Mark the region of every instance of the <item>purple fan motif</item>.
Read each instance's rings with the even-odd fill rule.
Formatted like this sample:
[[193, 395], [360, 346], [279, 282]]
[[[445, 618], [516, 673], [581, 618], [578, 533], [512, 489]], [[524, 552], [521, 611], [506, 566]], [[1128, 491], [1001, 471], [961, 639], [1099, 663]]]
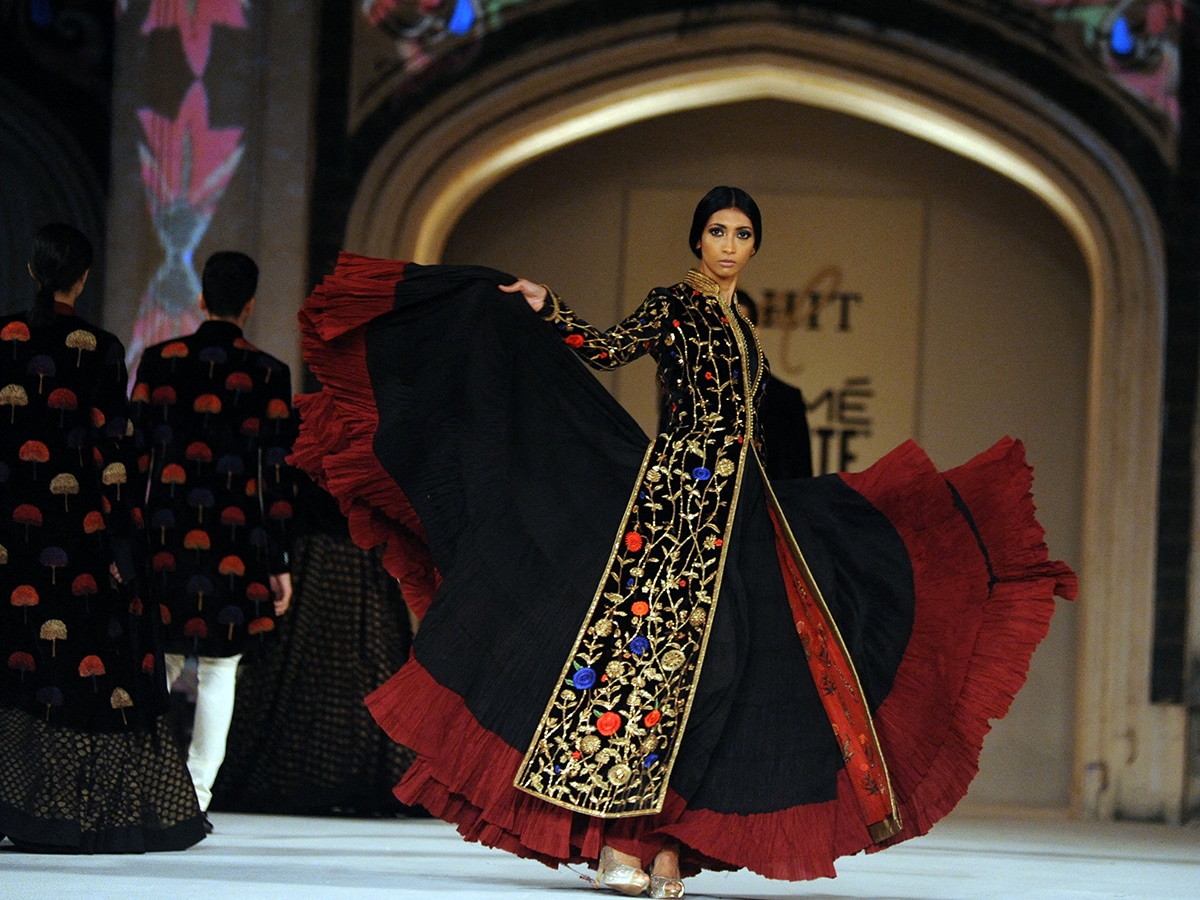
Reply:
[[66, 434], [65, 441], [68, 448], [77, 450], [80, 466], [83, 467], [83, 450], [86, 440], [86, 431], [81, 425], [72, 429]]
[[62, 692], [58, 687], [52, 686], [47, 686], [37, 689], [35, 697], [38, 703], [45, 705], [47, 709], [46, 716], [48, 722], [51, 708], [61, 707], [64, 702], [64, 697]]
[[232, 478], [244, 474], [245, 466], [241, 457], [234, 454], [228, 454], [221, 457], [218, 461], [216, 467], [218, 473], [225, 474], [227, 477], [226, 489], [232, 489]]
[[56, 373], [56, 366], [53, 358], [48, 355], [40, 354], [33, 357], [29, 362], [27, 368], [27, 373], [39, 376], [39, 394], [43, 392], [44, 380], [47, 377], [53, 377]]
[[227, 636], [227, 640], [232, 641], [234, 627], [244, 624], [245, 618], [244, 613], [240, 607], [231, 604], [224, 607], [218, 612], [217, 623], [228, 626]]
[[248, 536], [249, 543], [256, 549], [258, 558], [261, 559], [268, 545], [269, 539], [266, 530], [259, 525], [250, 529]]
[[264, 384], [269, 384], [272, 374], [281, 370], [281, 365], [271, 357], [263, 353], [256, 362], [256, 366], [265, 369]]
[[280, 447], [270, 447], [264, 455], [264, 462], [269, 466], [274, 468], [275, 480], [277, 484], [281, 481], [281, 467], [286, 463], [287, 449]]
[[105, 437], [111, 440], [119, 441], [126, 436], [127, 428], [127, 419], [122, 416], [114, 416], [105, 424], [104, 433]]
[[110, 619], [108, 627], [108, 635], [110, 639], [119, 639], [124, 633], [124, 629], [120, 622], [115, 617]]
[[186, 588], [188, 595], [195, 595], [197, 598], [197, 609], [201, 610], [203, 606], [203, 600], [206, 595], [212, 595], [214, 588], [213, 583], [206, 575], [198, 574], [191, 577], [188, 582]]
[[153, 442], [157, 445], [161, 445], [164, 449], [172, 442], [173, 436], [172, 427], [165, 423], [159, 425], [155, 428]]
[[52, 584], [56, 583], [56, 575], [57, 569], [65, 567], [68, 563], [68, 556], [65, 550], [59, 547], [53, 546], [47, 546], [41, 552], [39, 556], [39, 563], [51, 569], [52, 579]]
[[215, 503], [214, 493], [206, 488], [194, 488], [187, 494], [187, 505], [198, 510], [198, 523], [203, 523], [203, 517], [205, 508], [211, 508]]
[[168, 509], [159, 509], [152, 514], [150, 524], [152, 530], [157, 530], [160, 537], [160, 544], [166, 545], [166, 538], [165, 534], [166, 530], [175, 528], [176, 522], [173, 510]]
[[219, 346], [211, 346], [201, 349], [198, 355], [201, 361], [208, 363], [209, 367], [209, 378], [211, 379], [214, 375], [215, 366], [227, 362], [227, 355], [225, 350]]

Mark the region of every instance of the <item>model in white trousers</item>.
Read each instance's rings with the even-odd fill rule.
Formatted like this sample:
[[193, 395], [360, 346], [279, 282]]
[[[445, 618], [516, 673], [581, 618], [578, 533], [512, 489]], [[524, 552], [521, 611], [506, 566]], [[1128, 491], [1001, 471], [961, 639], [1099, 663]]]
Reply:
[[[241, 659], [241, 654], [228, 657], [197, 657], [197, 691], [192, 736], [187, 755], [187, 765], [192, 778], [201, 810], [206, 812], [211, 801], [214, 781], [225, 756], [227, 738], [233, 713], [238, 665]], [[165, 657], [168, 690], [176, 683], [184, 669], [185, 659], [184, 655], [167, 653]]]

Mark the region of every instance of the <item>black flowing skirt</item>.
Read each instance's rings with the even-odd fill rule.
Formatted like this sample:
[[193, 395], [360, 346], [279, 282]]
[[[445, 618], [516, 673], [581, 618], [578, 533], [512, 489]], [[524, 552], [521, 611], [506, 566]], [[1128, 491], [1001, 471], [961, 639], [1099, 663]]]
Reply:
[[[367, 700], [372, 713], [393, 738], [418, 753], [396, 795], [456, 824], [465, 837], [550, 863], [595, 859], [605, 842], [649, 861], [666, 839], [679, 840], [684, 871], [745, 867], [774, 878], [797, 880], [833, 875], [836, 857], [874, 848], [809, 670], [781, 576], [765, 481], [757, 466], [745, 467], [729, 555], [693, 707], [661, 813], [608, 820], [563, 809], [517, 790], [512, 782], [595, 593], [649, 441], [635, 423], [523, 300], [495, 289], [510, 276], [475, 267], [422, 267], [343, 254], [336, 272], [314, 291], [301, 315], [306, 357], [323, 390], [300, 399], [303, 427], [292, 459], [338, 497], [360, 544], [386, 544], [384, 560], [423, 619], [411, 659]], [[904, 828], [887, 845], [924, 833], [966, 794], [990, 720], [1005, 714], [1052, 616], [1055, 595], [1074, 596], [1074, 573], [1048, 557], [1030, 494], [1032, 478], [1019, 443], [1006, 438], [962, 467], [940, 474], [917, 445], [907, 442], [863, 473], [776, 482], [770, 486], [842, 634], [874, 716]]]
[[224, 760], [213, 787], [213, 809], [254, 813], [392, 815], [405, 811], [392, 792], [415, 755], [379, 730], [362, 699], [395, 672], [408, 656], [410, 637], [406, 611], [393, 579], [384, 571], [377, 552], [363, 550], [342, 533], [312, 532], [296, 538], [293, 545], [293, 601], [275, 640], [253, 664], [245, 666], [238, 679], [236, 701]]
[[49, 723], [18, 709], [0, 708], [0, 783], [0, 838], [7, 836], [19, 849], [35, 852], [74, 854], [136, 853], [185, 849], [205, 838], [204, 821], [186, 765], [163, 715], [152, 719], [147, 728], [118, 732], [95, 732]]

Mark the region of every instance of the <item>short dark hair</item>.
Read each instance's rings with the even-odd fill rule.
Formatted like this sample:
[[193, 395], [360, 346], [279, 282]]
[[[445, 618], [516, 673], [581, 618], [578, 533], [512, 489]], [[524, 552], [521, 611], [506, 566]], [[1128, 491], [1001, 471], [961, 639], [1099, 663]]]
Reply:
[[89, 240], [75, 227], [64, 223], [49, 223], [40, 228], [34, 236], [28, 265], [38, 287], [29, 317], [29, 324], [34, 327], [46, 324], [54, 320], [55, 293], [70, 291], [91, 267], [93, 260], [93, 247]]
[[694, 213], [689, 238], [689, 248], [698, 259], [701, 254], [698, 246], [703, 229], [713, 214], [724, 209], [737, 209], [744, 213], [750, 220], [754, 230], [754, 248], [757, 252], [761, 242], [762, 233], [761, 216], [757, 204], [747, 192], [739, 188], [727, 186], [718, 186], [711, 189], [698, 203]]
[[202, 290], [206, 306], [211, 315], [223, 317], [237, 317], [242, 313], [246, 305], [256, 294], [259, 272], [256, 263], [246, 254], [236, 251], [219, 251], [212, 254], [205, 263], [202, 275]]

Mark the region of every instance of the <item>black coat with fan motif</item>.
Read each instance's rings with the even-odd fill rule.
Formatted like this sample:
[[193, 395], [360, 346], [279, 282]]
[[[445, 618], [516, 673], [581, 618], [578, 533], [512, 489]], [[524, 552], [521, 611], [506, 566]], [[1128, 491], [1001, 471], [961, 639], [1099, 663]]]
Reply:
[[294, 481], [284, 461], [296, 433], [288, 366], [246, 341], [236, 323], [209, 319], [195, 333], [148, 348], [140, 361], [131, 402], [149, 482], [145, 519], [149, 549], [146, 593], [166, 610], [167, 651], [209, 657], [227, 657], [254, 650], [272, 635], [276, 626], [268, 576], [288, 571], [289, 526], [293, 511]]
[[[54, 322], [30, 330], [23, 313], [0, 320], [0, 704], [24, 710], [51, 724], [95, 731], [120, 731], [145, 725], [165, 709], [158, 610], [146, 606], [136, 594], [131, 549], [136, 518], [132, 504], [138, 496], [134, 446], [130, 436], [124, 349], [117, 337], [76, 317], [70, 307], [59, 304]], [[126, 582], [121, 586], [109, 575], [112, 562], [118, 561]]]

